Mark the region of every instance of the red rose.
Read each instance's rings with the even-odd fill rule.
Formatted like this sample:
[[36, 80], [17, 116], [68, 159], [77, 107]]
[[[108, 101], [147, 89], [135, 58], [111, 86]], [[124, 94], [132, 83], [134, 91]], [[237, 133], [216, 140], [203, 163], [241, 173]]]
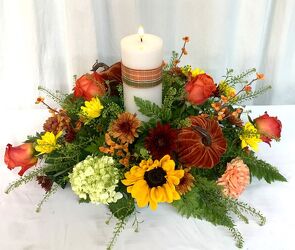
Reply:
[[16, 167], [21, 167], [21, 169], [18, 174], [22, 176], [26, 170], [33, 166], [37, 163], [37, 157], [34, 157], [33, 152], [34, 152], [32, 143], [25, 143], [16, 147], [12, 147], [12, 145], [11, 144], [7, 144], [6, 150], [5, 152], [4, 161], [7, 165], [9, 169], [12, 169]]
[[261, 136], [261, 140], [269, 144], [269, 146], [272, 139], [279, 140], [281, 136], [281, 132], [282, 126], [281, 121], [276, 118], [278, 117], [272, 117], [267, 114], [267, 112], [265, 112], [265, 114], [255, 119], [254, 122], [257, 129]]
[[92, 98], [96, 96], [102, 96], [105, 94], [106, 90], [104, 83], [104, 80], [99, 73], [95, 72], [93, 72], [95, 73], [82, 75], [76, 82], [76, 84], [74, 88], [74, 96], [77, 97], [82, 97], [86, 100], [88, 101]]
[[187, 93], [187, 98], [191, 103], [199, 105], [204, 103], [212, 94], [216, 89], [216, 85], [214, 83], [213, 78], [206, 74], [200, 74], [193, 78], [186, 84], [185, 89]]

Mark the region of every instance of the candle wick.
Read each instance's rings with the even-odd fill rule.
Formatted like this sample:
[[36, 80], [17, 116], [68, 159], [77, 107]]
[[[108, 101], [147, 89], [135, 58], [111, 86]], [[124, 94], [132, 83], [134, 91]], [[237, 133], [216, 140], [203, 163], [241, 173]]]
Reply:
[[141, 37], [140, 36], [140, 41], [143, 42], [143, 38]]

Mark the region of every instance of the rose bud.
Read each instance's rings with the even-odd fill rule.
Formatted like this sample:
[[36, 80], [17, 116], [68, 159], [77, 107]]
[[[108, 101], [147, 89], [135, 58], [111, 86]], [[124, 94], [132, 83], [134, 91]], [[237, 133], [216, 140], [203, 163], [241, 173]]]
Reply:
[[16, 167], [21, 167], [21, 169], [18, 174], [22, 176], [26, 170], [35, 165], [36, 165], [38, 158], [33, 155], [34, 151], [32, 143], [24, 143], [24, 144], [14, 147], [13, 148], [11, 144], [7, 144], [4, 159], [4, 161], [10, 170]]
[[281, 121], [276, 118], [278, 117], [272, 117], [267, 114], [267, 112], [265, 112], [265, 114], [259, 117], [254, 120], [255, 127], [257, 128], [258, 132], [261, 136], [261, 140], [270, 145], [270, 143], [272, 139], [279, 140], [281, 136], [281, 132], [282, 126]]
[[74, 88], [74, 96], [77, 97], [83, 97], [85, 100], [90, 101], [92, 97], [98, 96], [102, 96], [106, 93], [106, 89], [104, 84], [104, 80], [99, 74], [95, 72], [95, 75], [94, 73], [90, 74], [85, 74], [80, 77], [76, 82], [76, 84]]
[[216, 89], [216, 85], [215, 85], [213, 80], [212, 77], [206, 74], [200, 74], [193, 78], [186, 84], [185, 89], [187, 93], [187, 98], [191, 103], [199, 105], [204, 103], [213, 93]]

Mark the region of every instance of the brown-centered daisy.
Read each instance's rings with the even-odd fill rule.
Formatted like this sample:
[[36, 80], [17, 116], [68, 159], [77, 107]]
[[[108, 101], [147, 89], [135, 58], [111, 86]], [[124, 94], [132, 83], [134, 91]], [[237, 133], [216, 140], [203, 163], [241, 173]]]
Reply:
[[194, 183], [195, 179], [192, 174], [189, 173], [189, 169], [185, 169], [184, 171], [184, 175], [180, 180], [179, 184], [176, 187], [176, 191], [181, 195], [183, 195], [190, 191], [191, 191], [192, 187], [194, 187]]
[[132, 114], [128, 112], [123, 112], [125, 113], [120, 114], [116, 120], [112, 122], [109, 128], [109, 133], [113, 138], [117, 138], [119, 139], [121, 143], [127, 143], [132, 144], [136, 136], [137, 138], [138, 136], [137, 129], [139, 128], [141, 124], [140, 120], [137, 119], [135, 114]]
[[150, 130], [147, 137], [145, 139], [145, 146], [149, 151], [155, 160], [156, 159], [160, 159], [165, 155], [171, 155], [175, 151], [177, 146], [176, 142], [177, 138], [177, 133], [175, 129], [171, 128], [169, 124], [165, 124], [163, 125], [159, 123], [158, 123], [156, 127]]

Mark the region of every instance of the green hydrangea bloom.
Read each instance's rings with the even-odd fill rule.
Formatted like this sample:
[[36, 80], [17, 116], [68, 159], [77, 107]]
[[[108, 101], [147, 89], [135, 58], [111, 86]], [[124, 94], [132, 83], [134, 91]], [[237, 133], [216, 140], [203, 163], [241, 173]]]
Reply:
[[87, 156], [87, 158], [76, 165], [73, 169], [73, 172], [69, 176], [72, 189], [80, 198], [85, 199], [89, 198], [92, 203], [100, 203], [107, 204], [112, 202], [116, 202], [118, 199], [122, 198], [122, 194], [120, 192], [116, 192], [115, 189], [120, 179], [120, 174], [118, 169], [114, 165], [114, 160], [112, 157], [104, 156], [100, 158], [98, 157]]

